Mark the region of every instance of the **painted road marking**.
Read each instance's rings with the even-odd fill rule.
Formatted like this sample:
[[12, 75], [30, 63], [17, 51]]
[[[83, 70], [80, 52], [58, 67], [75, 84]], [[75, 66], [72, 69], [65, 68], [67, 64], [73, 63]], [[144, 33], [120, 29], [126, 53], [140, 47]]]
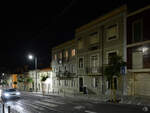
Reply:
[[78, 110], [86, 108], [83, 106], [75, 106], [74, 109], [78, 109]]
[[96, 113], [98, 112], [94, 112], [92, 111], [87, 110], [84, 112], [89, 113]]
[[39, 104], [48, 106], [53, 107], [57, 107], [58, 105], [50, 103], [43, 102], [39, 101], [35, 101], [36, 104]]

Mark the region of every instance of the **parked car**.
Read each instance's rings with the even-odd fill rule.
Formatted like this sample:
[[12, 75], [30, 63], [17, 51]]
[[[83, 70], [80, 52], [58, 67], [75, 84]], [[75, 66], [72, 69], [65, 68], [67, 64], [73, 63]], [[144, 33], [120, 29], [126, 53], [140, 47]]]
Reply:
[[20, 98], [21, 94], [18, 90], [11, 88], [13, 89], [7, 89], [3, 90], [1, 95], [2, 99], [7, 99], [16, 98]]

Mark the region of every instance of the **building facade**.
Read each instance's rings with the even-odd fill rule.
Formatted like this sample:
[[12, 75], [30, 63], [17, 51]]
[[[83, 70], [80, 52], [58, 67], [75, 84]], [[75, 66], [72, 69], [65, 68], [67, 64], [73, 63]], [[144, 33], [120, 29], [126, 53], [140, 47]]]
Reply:
[[77, 64], [76, 57], [77, 59], [76, 45], [75, 40], [71, 40], [71, 41], [66, 42], [57, 46], [52, 49], [52, 61], [53, 79], [53, 92], [65, 95], [75, 95], [79, 92], [78, 89], [78, 84], [77, 71], [76, 66], [77, 68]]
[[[30, 84], [30, 88], [32, 88], [32, 91], [36, 91], [36, 87], [38, 92], [42, 92], [44, 89], [45, 93], [49, 93], [52, 92], [53, 88], [52, 90], [52, 69], [50, 68], [43, 68], [45, 69], [33, 70], [28, 72], [28, 76], [32, 78], [33, 80], [32, 84]], [[42, 76], [47, 76], [49, 77], [45, 80], [47, 81], [42, 82], [42, 80], [41, 82]]]
[[[78, 94], [101, 95], [109, 95], [110, 91], [110, 88], [109, 83], [106, 79], [103, 73], [105, 67], [109, 62], [110, 55], [111, 56], [116, 54], [123, 57], [126, 62], [126, 42], [125, 44], [126, 36], [126, 6], [123, 6], [119, 8], [114, 10], [107, 14], [91, 22], [76, 29], [75, 35], [75, 39], [62, 44], [57, 46], [52, 49], [52, 65], [53, 73], [56, 77], [54, 81], [53, 80], [54, 86], [54, 92], [62, 93], [67, 94], [74, 94], [74, 95]], [[122, 94], [123, 86], [122, 77], [118, 78], [114, 76], [115, 85], [117, 90], [117, 94], [120, 95]]]
[[149, 34], [150, 26], [150, 21], [149, 23], [150, 17], [150, 6], [148, 6], [146, 7], [136, 11], [129, 14], [128, 13], [127, 22], [127, 63], [128, 73], [127, 80], [128, 84], [127, 85], [127, 89], [128, 95], [135, 96], [150, 96], [150, 32]]
[[[77, 43], [77, 73], [79, 81], [79, 90], [81, 93], [84, 92], [84, 88], [86, 87], [88, 94], [101, 95], [109, 95], [110, 93], [110, 86], [109, 81], [107, 81], [103, 73], [104, 73], [104, 69], [107, 64], [109, 64], [109, 59], [111, 56], [116, 54], [123, 57], [124, 61], [126, 61], [126, 46], [125, 42], [126, 38], [126, 6], [123, 6], [113, 11], [91, 22], [86, 25], [82, 26], [76, 30], [75, 38]], [[122, 77], [118, 78], [114, 76], [115, 86], [116, 90], [117, 88], [117, 94], [121, 96], [123, 87]]]

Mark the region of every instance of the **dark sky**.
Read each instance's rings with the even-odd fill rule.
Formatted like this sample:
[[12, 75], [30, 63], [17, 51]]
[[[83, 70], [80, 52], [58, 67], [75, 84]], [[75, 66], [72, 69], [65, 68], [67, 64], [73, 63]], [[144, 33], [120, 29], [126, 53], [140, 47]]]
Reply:
[[29, 2], [18, 3], [18, 2], [10, 4], [4, 4], [4, 8], [1, 8], [0, 34], [0, 52], [1, 50], [0, 57], [0, 69], [8, 69], [13, 70], [19, 67], [23, 67], [25, 65], [29, 65], [29, 68], [33, 68], [34, 63], [28, 60], [27, 57], [28, 53], [34, 53], [38, 58], [39, 68], [48, 67], [50, 66], [51, 50], [52, 47], [71, 39], [74, 38], [74, 30], [78, 27], [89, 22], [90, 21], [106, 13], [112, 9], [118, 7], [124, 3], [127, 3], [130, 8], [133, 9], [137, 7], [141, 7], [148, 4], [149, 0], [140, 0], [136, 1], [136, 5], [134, 0], [78, 0], [52, 0], [48, 2], [31, 3]]

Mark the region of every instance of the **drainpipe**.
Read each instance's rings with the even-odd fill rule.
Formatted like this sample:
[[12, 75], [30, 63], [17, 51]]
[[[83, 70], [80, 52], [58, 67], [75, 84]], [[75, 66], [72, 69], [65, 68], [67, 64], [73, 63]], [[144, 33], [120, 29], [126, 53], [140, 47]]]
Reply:
[[102, 52], [102, 61], [101, 59], [102, 63], [102, 73], [101, 71], [102, 75], [102, 94], [106, 93], [105, 92], [105, 90], [104, 83], [105, 85], [104, 76], [104, 71], [103, 73], [104, 67], [103, 68], [104, 64], [103, 60], [104, 62], [104, 56], [103, 58], [104, 52], [103, 54], [104, 50], [104, 26], [101, 26], [101, 32], [102, 40], [102, 44], [101, 42], [102, 46], [101, 50]]

